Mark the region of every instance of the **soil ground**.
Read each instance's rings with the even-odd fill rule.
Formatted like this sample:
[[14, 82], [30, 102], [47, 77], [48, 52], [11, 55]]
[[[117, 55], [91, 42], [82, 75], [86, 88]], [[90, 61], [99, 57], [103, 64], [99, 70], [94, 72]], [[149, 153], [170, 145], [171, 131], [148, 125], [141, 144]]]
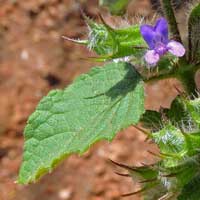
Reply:
[[[93, 147], [82, 157], [72, 156], [61, 164], [57, 169], [34, 184], [25, 186], [18, 185], [15, 183], [22, 158], [23, 144], [23, 129], [28, 117], [34, 110], [38, 102], [50, 89], [57, 88], [63, 88], [81, 73], [88, 71], [90, 67], [97, 64], [81, 59], [93, 55], [86, 48], [72, 43], [63, 41], [60, 36], [65, 35], [74, 38], [84, 38], [87, 33], [87, 27], [82, 18], [80, 10], [83, 10], [89, 17], [96, 18], [99, 11], [96, 0], [81, 1], [69, 0], [2, 0], [0, 4], [0, 101], [1, 108], [0, 115], [0, 200], [116, 200], [120, 199], [121, 194], [127, 193], [138, 190], [140, 186], [129, 178], [117, 176], [114, 171], [122, 172], [107, 160], [110, 159], [127, 164], [139, 166], [142, 163], [150, 163], [154, 162], [154, 158], [148, 153], [148, 149], [157, 149], [153, 146], [144, 142], [145, 136], [132, 127], [118, 134], [118, 135], [112, 143], [104, 142], [100, 142]], [[166, 81], [155, 85], [151, 85], [146, 88], [146, 108], [158, 109], [161, 105], [167, 107], [170, 103], [176, 94], [172, 81]], [[153, 15], [148, 0], [140, 0], [136, 6], [129, 8], [129, 18], [134, 14]], [[128, 200], [139, 199], [139, 196], [125, 198]]]

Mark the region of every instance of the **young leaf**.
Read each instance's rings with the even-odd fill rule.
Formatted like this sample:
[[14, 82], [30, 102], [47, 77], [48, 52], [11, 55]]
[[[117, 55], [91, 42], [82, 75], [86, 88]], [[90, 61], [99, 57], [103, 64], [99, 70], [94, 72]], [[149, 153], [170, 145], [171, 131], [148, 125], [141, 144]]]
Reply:
[[189, 17], [188, 27], [189, 35], [189, 58], [191, 62], [199, 62], [200, 60], [200, 26], [200, 3], [198, 3], [196, 7], [194, 7]]
[[107, 6], [112, 14], [116, 15], [120, 15], [124, 14], [125, 11], [128, 4], [130, 0], [99, 0], [99, 4], [102, 6]]
[[177, 199], [180, 200], [199, 200], [200, 196], [200, 174], [199, 174], [195, 176], [183, 189], [181, 193], [178, 197]]
[[176, 57], [171, 54], [167, 54], [166, 56], [162, 57], [162, 60], [161, 58], [157, 65], [159, 73], [160, 74], [164, 74], [169, 72], [169, 71], [173, 72], [171, 71], [175, 71], [175, 66], [176, 68], [175, 64], [177, 61], [177, 57]]
[[165, 167], [171, 167], [176, 166], [183, 157], [187, 152], [187, 143], [186, 143], [184, 135], [182, 134], [180, 130], [170, 124], [168, 124], [161, 130], [152, 134], [152, 136], [155, 142], [159, 147], [160, 151], [164, 156], [163, 162], [164, 162]]
[[169, 189], [170, 189], [175, 192], [180, 190], [193, 179], [194, 176], [196, 176], [199, 166], [198, 161], [198, 156], [192, 156], [194, 157], [186, 158], [182, 159], [182, 160], [179, 165], [170, 168], [166, 168], [164, 174], [168, 177], [168, 181], [172, 183], [169, 184], [171, 185]]
[[148, 190], [143, 194], [144, 198], [144, 200], [155, 200], [159, 199], [167, 193], [167, 190], [161, 182], [162, 181], [158, 182], [157, 180], [158, 183]]
[[74, 83], [64, 90], [56, 90], [49, 93], [39, 104], [36, 110], [29, 119], [24, 133], [25, 137], [25, 141], [23, 162], [20, 170], [18, 182], [24, 184], [35, 181], [44, 174], [51, 171], [57, 164], [65, 158], [74, 153], [82, 154], [93, 144], [100, 140], [105, 139], [111, 141], [118, 131], [138, 122], [140, 117], [144, 112], [144, 96], [143, 81], [133, 66], [127, 63], [110, 63], [102, 67], [97, 67], [92, 69], [88, 74], [82, 75], [74, 81]]
[[153, 200], [158, 199], [167, 192], [167, 191], [163, 184], [159, 179], [159, 171], [155, 168], [156, 169], [152, 169], [153, 167], [143, 166], [145, 167], [137, 167], [135, 171], [129, 172], [133, 178], [133, 180], [134, 180], [138, 179], [141, 185], [142, 190], [141, 192], [143, 195], [145, 200]]
[[156, 131], [160, 130], [162, 127], [162, 120], [161, 113], [160, 113], [156, 111], [150, 110], [146, 110], [144, 114], [142, 116], [140, 120], [140, 121], [144, 127], [153, 131], [153, 132]]
[[172, 124], [177, 125], [185, 124], [190, 121], [191, 121], [190, 118], [190, 114], [189, 114], [183, 99], [180, 97], [176, 97], [173, 101], [171, 105], [170, 109], [165, 109], [165, 111], [164, 111], [166, 115], [171, 122]]
[[145, 51], [146, 44], [141, 36], [139, 26], [130, 26], [126, 28], [116, 29], [111, 28], [110, 26], [104, 23], [103, 24], [99, 24], [90, 19], [89, 20], [86, 16], [86, 21], [88, 25], [90, 30], [89, 37], [88, 41], [86, 42], [89, 48], [93, 50], [99, 55], [102, 60], [106, 60], [111, 59], [120, 58], [133, 55], [141, 54], [141, 52]]
[[194, 121], [199, 125], [200, 125], [200, 98], [198, 98], [193, 100], [187, 101], [186, 100], [186, 105], [189, 112]]

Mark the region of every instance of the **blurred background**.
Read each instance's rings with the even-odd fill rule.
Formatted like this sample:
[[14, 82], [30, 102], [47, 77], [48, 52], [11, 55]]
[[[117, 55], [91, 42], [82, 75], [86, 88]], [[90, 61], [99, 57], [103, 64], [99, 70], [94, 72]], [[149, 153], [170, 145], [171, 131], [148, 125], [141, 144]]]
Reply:
[[[0, 112], [0, 200], [119, 200], [121, 194], [132, 192], [139, 189], [139, 185], [129, 178], [117, 176], [114, 171], [123, 172], [115, 167], [108, 160], [109, 158], [122, 163], [126, 164], [139, 166], [142, 163], [153, 163], [155, 158], [147, 150], [157, 150], [152, 144], [148, 144], [144, 142], [145, 136], [132, 127], [118, 134], [113, 143], [101, 142], [97, 144], [92, 148], [82, 157], [72, 156], [50, 174], [45, 176], [35, 184], [24, 186], [15, 183], [22, 158], [23, 144], [23, 129], [28, 117], [34, 110], [37, 104], [42, 97], [47, 94], [50, 89], [57, 88], [63, 88], [70, 83], [80, 74], [88, 71], [90, 67], [97, 65], [97, 63], [93, 63], [83, 59], [93, 55], [86, 48], [63, 40], [60, 36], [65, 35], [72, 38], [86, 38], [88, 31], [85, 23], [81, 14], [81, 10], [88, 16], [96, 20], [100, 11], [107, 21], [117, 27], [122, 26], [128, 23], [134, 23], [135, 19], [139, 20], [143, 18], [149, 20], [158, 15], [156, 11], [152, 9], [151, 0], [137, 0], [129, 4], [126, 17], [122, 18], [118, 17], [114, 18], [109, 15], [105, 9], [100, 10], [97, 0], [0, 0], [0, 103], [1, 107]], [[172, 80], [162, 81], [158, 84], [153, 84], [146, 87], [146, 107], [152, 109], [159, 109], [160, 106], [168, 107], [177, 93], [174, 87], [177, 83]], [[140, 199], [139, 196], [126, 197], [127, 200], [135, 199], [134, 200]], [[183, 10], [176, 13], [183, 18], [185, 13]]]

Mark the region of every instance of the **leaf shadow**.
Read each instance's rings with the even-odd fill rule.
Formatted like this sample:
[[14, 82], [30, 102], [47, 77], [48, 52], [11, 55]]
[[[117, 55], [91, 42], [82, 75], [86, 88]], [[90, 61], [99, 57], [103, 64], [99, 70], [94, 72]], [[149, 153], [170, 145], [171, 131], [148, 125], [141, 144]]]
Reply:
[[91, 99], [99, 97], [105, 95], [109, 97], [113, 100], [119, 97], [123, 97], [127, 95], [129, 92], [133, 91], [138, 84], [141, 80], [141, 76], [139, 74], [133, 67], [133, 66], [128, 65], [127, 67], [126, 65], [127, 71], [127, 72], [122, 80], [121, 80], [113, 86], [107, 91], [103, 93], [98, 94], [94, 96], [85, 98], [86, 99]]
[[141, 80], [141, 77], [137, 71], [131, 66], [127, 66], [128, 70], [126, 74], [123, 79], [116, 84], [108, 90], [105, 94], [106, 95], [112, 99], [116, 99], [118, 97], [122, 97], [126, 96], [129, 92], [133, 91], [138, 84]]

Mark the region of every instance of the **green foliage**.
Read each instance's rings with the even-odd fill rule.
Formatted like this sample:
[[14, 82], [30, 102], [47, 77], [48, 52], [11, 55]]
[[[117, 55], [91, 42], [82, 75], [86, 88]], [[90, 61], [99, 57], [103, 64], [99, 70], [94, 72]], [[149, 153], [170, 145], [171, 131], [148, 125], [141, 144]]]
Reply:
[[[198, 98], [194, 100], [188, 100], [183, 97], [177, 97], [173, 102], [170, 109], [165, 111], [165, 113], [168, 118], [168, 124], [165, 124], [163, 128], [159, 131], [155, 133], [152, 133], [152, 137], [157, 145], [159, 146], [160, 152], [161, 162], [157, 163], [159, 174], [163, 174], [163, 172], [168, 175], [164, 178], [167, 178], [168, 186], [167, 188], [169, 196], [176, 197], [183, 189], [183, 192], [178, 199], [190, 199], [188, 193], [188, 187], [192, 187], [193, 180], [199, 172], [199, 168], [200, 166], [199, 161], [200, 139], [200, 129], [194, 124], [199, 124], [199, 113], [200, 99]], [[169, 124], [170, 120], [174, 125]], [[195, 200], [195, 198], [191, 198], [191, 200]]]
[[[25, 141], [23, 162], [20, 171], [18, 182], [23, 184], [34, 182], [44, 174], [51, 171], [61, 161], [72, 154], [82, 155], [93, 144], [103, 139], [111, 141], [117, 132], [131, 125], [140, 122], [147, 130], [148, 139], [153, 140], [159, 148], [159, 152], [153, 154], [160, 160], [151, 165], [143, 165], [139, 167], [131, 167], [118, 164], [128, 170], [128, 175], [140, 182], [141, 190], [133, 193], [142, 193], [145, 200], [165, 199], [192, 200], [200, 199], [199, 186], [200, 172], [200, 98], [195, 97], [197, 89], [195, 82], [195, 74], [200, 68], [200, 4], [198, 3], [189, 16], [189, 62], [186, 57], [179, 59], [169, 55], [161, 58], [156, 68], [144, 65], [143, 56], [148, 48], [140, 33], [140, 27], [136, 25], [123, 28], [111, 28], [100, 15], [101, 23], [97, 23], [85, 16], [89, 29], [89, 35], [87, 40], [79, 40], [67, 39], [87, 46], [91, 50], [95, 51], [98, 57], [93, 59], [98, 61], [119, 60], [129, 60], [134, 66], [124, 62], [110, 63], [102, 67], [93, 68], [88, 74], [82, 75], [71, 85], [66, 89], [53, 91], [41, 100], [36, 110], [30, 117], [24, 132]], [[169, 108], [161, 108], [159, 112], [148, 110], [144, 111], [144, 82], [148, 83], [167, 78], [175, 78], [182, 82], [186, 94], [176, 97]], [[181, 41], [181, 40], [171, 0], [160, 0], [169, 22], [172, 38]], [[127, 0], [101, 0], [100, 5], [108, 6], [113, 14], [122, 14], [129, 1]], [[188, 98], [192, 96], [192, 101]]]
[[[142, 193], [145, 200], [153, 200], [161, 198], [187, 200], [189, 199], [194, 200], [198, 199], [194, 193], [190, 198], [189, 188], [193, 186], [197, 180], [197, 176], [199, 176], [200, 162], [199, 152], [200, 150], [200, 132], [199, 128], [200, 98], [189, 100], [182, 96], [177, 96], [169, 109], [161, 109], [161, 113], [154, 111], [147, 110], [142, 116], [140, 121], [144, 127], [150, 129], [152, 132], [149, 137], [159, 146], [159, 152], [156, 156], [160, 158], [158, 162], [149, 166], [135, 167], [125, 167], [128, 169], [129, 173], [134, 180], [138, 180], [141, 184], [142, 188], [139, 192]], [[194, 192], [198, 187], [194, 187]]]
[[152, 185], [153, 187], [147, 190], [145, 190], [143, 196], [144, 200], [156, 200], [160, 198], [164, 195], [165, 195], [167, 191], [163, 184], [162, 185], [161, 181], [156, 181], [157, 184]]
[[[169, 167], [163, 166], [163, 162], [161, 161], [152, 165], [148, 166], [136, 167], [127, 167], [127, 166], [124, 168], [127, 168], [131, 177], [135, 180], [139, 181], [141, 184], [141, 190], [137, 191], [136, 193], [140, 192], [141, 193], [142, 193], [145, 200], [156, 200], [165, 196], [167, 199], [171, 199], [173, 196], [173, 200], [178, 195], [184, 187], [186, 185], [196, 176], [199, 168], [198, 158], [196, 157], [192, 157], [194, 158], [184, 160], [179, 164], [173, 167]], [[124, 167], [122, 164], [121, 167]]]
[[[146, 110], [142, 117], [141, 117], [140, 121], [145, 128], [149, 129], [154, 132], [159, 130], [163, 127], [166, 122], [170, 122], [173, 125], [177, 127], [179, 127], [183, 125], [188, 126], [188, 123], [192, 124], [191, 123], [191, 116], [188, 111], [188, 109], [186, 105], [186, 100], [185, 102], [184, 98], [177, 96], [173, 101], [170, 107], [170, 109], [164, 108], [160, 109], [160, 112], [150, 110]], [[192, 102], [193, 101], [187, 101], [188, 104]]]
[[[154, 199], [161, 197], [163, 193], [164, 194], [166, 193], [166, 189], [158, 178], [159, 174], [159, 171], [155, 168], [154, 167], [150, 168], [146, 166], [141, 166], [143, 167], [132, 168], [132, 170], [128, 170], [132, 178], [133, 176], [133, 180], [137, 180], [136, 179], [140, 182], [142, 187], [140, 191], [144, 194], [144, 199], [146, 199], [151, 200], [149, 199], [156, 200]], [[159, 192], [158, 190], [159, 188]]]
[[159, 72], [159, 74], [164, 74], [168, 72], [169, 71], [174, 71], [175, 66], [174, 66], [177, 61], [177, 58], [171, 54], [167, 54], [166, 56], [161, 59], [158, 63], [158, 67], [157, 65]]
[[131, 0], [99, 0], [99, 4], [102, 6], [104, 6], [108, 7], [111, 13], [115, 15], [121, 15], [125, 13], [126, 9], [127, 6], [130, 1]]
[[25, 138], [25, 142], [23, 162], [20, 171], [18, 182], [23, 184], [35, 181], [44, 174], [50, 171], [62, 160], [71, 154], [75, 153], [82, 154], [93, 144], [102, 139], [112, 140], [116, 133], [132, 124], [136, 124], [144, 111], [144, 100], [143, 81], [132, 65], [125, 63], [111, 63], [101, 67], [93, 68], [88, 74], [82, 75], [74, 81], [74, 83], [64, 90], [58, 90], [52, 91], [45, 97], [41, 101], [36, 110], [30, 117], [24, 133]]
[[146, 45], [142, 37], [141, 38], [140, 30], [139, 26], [135, 25], [136, 26], [130, 26], [126, 28], [116, 29], [111, 28], [111, 27], [104, 22], [103, 24], [99, 24], [90, 19], [86, 18], [86, 21], [89, 27], [89, 38], [87, 42], [89, 49], [91, 49], [95, 51], [100, 57], [97, 59], [103, 61], [105, 60], [117, 58], [122, 58], [128, 56], [138, 56], [136, 55], [140, 53], [145, 51]]
[[180, 196], [179, 195], [178, 200], [199, 200], [200, 196], [200, 174], [199, 174], [195, 176], [183, 189]]
[[190, 112], [191, 116], [195, 122], [199, 125], [200, 125], [200, 98], [198, 98], [190, 101], [186, 101], [186, 105], [189, 112]]
[[181, 161], [182, 157], [186, 154], [187, 150], [187, 143], [186, 143], [184, 135], [182, 134], [180, 130], [170, 124], [168, 124], [161, 130], [157, 132], [152, 134], [152, 136], [155, 142], [159, 147], [160, 151], [162, 154], [164, 158], [163, 161], [165, 167], [172, 167], [176, 166], [179, 161]]
[[146, 110], [144, 114], [142, 116], [140, 120], [140, 121], [142, 124], [142, 126], [148, 129], [149, 129], [154, 132], [160, 130], [162, 126], [162, 118], [161, 113], [157, 112], [158, 111]]
[[189, 119], [189, 114], [186, 108], [186, 107], [185, 103], [181, 97], [178, 97], [174, 99], [171, 105], [170, 109], [165, 109], [164, 111], [169, 120], [175, 125], [176, 125], [180, 126], [183, 123], [187, 123]]
[[189, 56], [190, 62], [196, 63], [194, 62], [200, 62], [200, 28], [200, 3], [198, 3], [196, 7], [193, 8], [190, 14], [189, 19], [188, 25], [189, 33]]

